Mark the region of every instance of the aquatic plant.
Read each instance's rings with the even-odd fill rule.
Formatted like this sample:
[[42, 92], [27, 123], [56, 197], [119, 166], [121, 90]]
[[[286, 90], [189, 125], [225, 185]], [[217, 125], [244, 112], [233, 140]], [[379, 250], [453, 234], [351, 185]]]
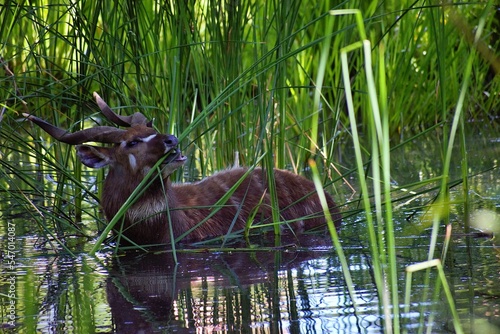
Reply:
[[[352, 1], [336, 4], [294, 1], [282, 2], [173, 2], [169, 4], [154, 1], [78, 2], [37, 0], [29, 3], [6, 2], [0, 5], [0, 61], [4, 76], [0, 77], [0, 185], [4, 217], [27, 214], [29, 224], [16, 228], [39, 236], [55, 251], [73, 252], [86, 244], [106, 228], [98, 204], [104, 174], [80, 167], [73, 150], [60, 145], [20, 116], [25, 111], [72, 131], [104, 123], [91, 99], [92, 91], [99, 91], [122, 115], [142, 111], [162, 133], [175, 133], [188, 160], [185, 170], [174, 175], [177, 180], [197, 180], [233, 165], [262, 166], [271, 173], [271, 167], [285, 168], [313, 178], [342, 204], [346, 235], [355, 230], [371, 251], [380, 302], [387, 317], [386, 330], [398, 332], [400, 287], [395, 282], [403, 272], [396, 262], [394, 240], [399, 231], [391, 225], [394, 206], [423, 194], [435, 199], [418, 208], [432, 213], [418, 220], [431, 225], [428, 259], [433, 267], [443, 269], [433, 261], [446, 259], [446, 252], [436, 256], [438, 233], [448, 222], [449, 188], [462, 182], [467, 205], [467, 147], [463, 138], [468, 120], [487, 120], [494, 116], [499, 64], [488, 45], [498, 45], [498, 19], [488, 3], [433, 5], [418, 1]], [[395, 186], [391, 179], [391, 150], [401, 147], [434, 130], [442, 141], [443, 173]], [[460, 144], [463, 161], [461, 179], [450, 179], [450, 161], [456, 140]], [[340, 257], [343, 249], [334, 229], [331, 235]], [[200, 245], [213, 248], [220, 240], [210, 240]], [[271, 187], [271, 200], [276, 208], [276, 195]], [[347, 279], [347, 260], [343, 260]], [[401, 189], [411, 189], [400, 196]]]

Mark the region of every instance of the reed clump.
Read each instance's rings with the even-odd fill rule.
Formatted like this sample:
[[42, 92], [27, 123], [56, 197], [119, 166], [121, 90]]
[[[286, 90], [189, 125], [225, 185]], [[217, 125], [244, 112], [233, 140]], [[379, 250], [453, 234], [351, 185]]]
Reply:
[[[152, 120], [159, 132], [175, 134], [188, 161], [183, 171], [175, 174], [176, 181], [196, 180], [233, 165], [285, 168], [316, 179], [339, 203], [349, 230], [349, 217], [365, 212], [363, 227], [374, 258], [381, 261], [376, 277], [378, 288], [391, 290], [390, 295], [380, 295], [381, 301], [398, 305], [397, 269], [393, 244], [396, 232], [391, 223], [393, 190], [390, 186], [391, 150], [419, 138], [422, 133], [436, 131], [443, 143], [443, 172], [436, 179], [422, 180], [408, 187], [438, 192], [437, 205], [448, 205], [449, 163], [454, 144], [461, 141], [461, 154], [466, 158], [467, 149], [463, 136], [469, 121], [486, 121], [495, 116], [495, 98], [499, 90], [495, 76], [500, 65], [493, 51], [498, 44], [498, 16], [489, 3], [466, 3], [430, 6], [423, 2], [351, 1], [330, 6], [327, 2], [222, 2], [100, 1], [77, 2], [38, 0], [19, 4], [8, 1], [0, 6], [0, 142], [0, 190], [4, 194], [0, 209], [13, 216], [26, 212], [36, 224], [31, 233], [41, 235], [57, 249], [64, 248], [69, 251], [68, 236], [92, 240], [105, 224], [97, 206], [104, 173], [81, 168], [72, 150], [55, 142], [47, 135], [23, 120], [20, 113], [28, 112], [73, 132], [103, 122], [91, 97], [96, 90], [123, 115], [139, 111]], [[448, 220], [444, 209], [435, 217], [428, 261], [434, 260], [437, 232]], [[442, 183], [434, 188], [424, 187], [437, 179]], [[399, 319], [396, 315], [391, 326], [397, 332]], [[462, 180], [466, 185], [467, 173], [465, 164]]]

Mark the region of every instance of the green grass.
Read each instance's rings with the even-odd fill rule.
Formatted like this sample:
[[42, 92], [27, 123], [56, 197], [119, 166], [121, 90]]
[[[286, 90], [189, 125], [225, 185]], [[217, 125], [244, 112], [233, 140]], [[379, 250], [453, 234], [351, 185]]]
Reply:
[[[36, 225], [33, 233], [44, 237], [55, 251], [74, 252], [74, 236], [78, 236], [78, 245], [99, 236], [91, 252], [98, 251], [108, 229], [98, 209], [99, 185], [105, 174], [82, 168], [69, 145], [61, 145], [20, 117], [22, 112], [32, 113], [72, 132], [101, 121], [91, 96], [94, 90], [124, 115], [138, 110], [154, 120], [157, 130], [177, 135], [189, 160], [183, 172], [175, 175], [177, 181], [196, 180], [238, 163], [242, 165], [285, 168], [309, 176], [312, 165], [315, 178], [341, 203], [346, 219], [363, 210], [382, 309], [392, 321], [384, 324], [388, 331], [400, 331], [398, 277], [402, 274], [396, 264], [394, 241], [397, 232], [392, 225], [393, 203], [426, 193], [440, 194], [432, 204], [433, 224], [428, 260], [445, 259], [446, 254], [436, 255], [436, 241], [449, 219], [450, 155], [462, 154], [462, 183], [467, 201], [467, 146], [463, 136], [471, 120], [488, 121], [495, 113], [495, 95], [498, 91], [498, 79], [490, 79], [500, 65], [492, 51], [498, 44], [498, 22], [489, 3], [463, 3], [446, 6], [420, 1], [347, 1], [340, 3], [290, 1], [286, 2], [175, 2], [171, 4], [151, 1], [75, 2], [41, 0], [16, 3], [8, 1], [0, 6], [0, 53], [2, 69], [0, 79], [0, 191], [4, 199], [0, 207], [6, 215], [26, 212]], [[391, 152], [429, 131], [439, 131], [442, 138], [443, 174], [398, 188], [424, 189], [397, 199], [391, 186]], [[355, 162], [339, 159], [352, 146], [356, 154]], [[360, 197], [346, 202], [351, 186], [360, 192]], [[461, 152], [451, 150], [457, 140], [461, 143]], [[351, 176], [356, 176], [359, 184], [347, 184]], [[334, 242], [341, 256], [340, 243]], [[271, 186], [272, 199], [277, 197]]]

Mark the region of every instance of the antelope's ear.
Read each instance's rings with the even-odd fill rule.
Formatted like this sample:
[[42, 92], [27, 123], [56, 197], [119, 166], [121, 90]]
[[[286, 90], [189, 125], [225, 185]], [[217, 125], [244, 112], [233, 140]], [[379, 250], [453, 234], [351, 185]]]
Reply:
[[111, 163], [111, 159], [110, 148], [90, 146], [91, 145], [77, 145], [76, 147], [77, 151], [77, 155], [80, 160], [85, 165], [92, 168], [101, 168], [106, 166]]

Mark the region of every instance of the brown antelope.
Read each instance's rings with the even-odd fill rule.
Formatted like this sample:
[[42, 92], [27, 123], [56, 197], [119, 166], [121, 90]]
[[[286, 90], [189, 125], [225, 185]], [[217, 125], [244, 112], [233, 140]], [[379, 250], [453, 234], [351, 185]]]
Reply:
[[[102, 194], [101, 205], [108, 221], [112, 219], [139, 184], [158, 161], [164, 157], [161, 167], [161, 177], [155, 177], [147, 189], [128, 209], [123, 219], [123, 226], [114, 228], [121, 231], [123, 236], [137, 244], [153, 244], [168, 243], [175, 238], [183, 237], [187, 241], [198, 241], [209, 237], [222, 236], [230, 232], [244, 229], [249, 219], [253, 219], [257, 223], [264, 222], [271, 223], [272, 214], [270, 194], [267, 183], [267, 174], [260, 167], [250, 171], [243, 168], [235, 168], [219, 172], [196, 183], [172, 184], [169, 176], [186, 162], [186, 158], [177, 147], [179, 141], [174, 135], [159, 134], [145, 116], [138, 112], [130, 116], [116, 115], [98, 94], [94, 93], [96, 101], [103, 114], [111, 121], [120, 126], [129, 127], [125, 130], [108, 126], [100, 126], [71, 133], [56, 127], [33, 115], [23, 114], [57, 140], [72, 145], [76, 145], [77, 155], [84, 165], [94, 168], [109, 167]], [[325, 217], [313, 182], [287, 171], [275, 169], [274, 178], [281, 219], [296, 232], [325, 225]], [[339, 227], [341, 218], [337, 207], [330, 195], [325, 194], [330, 212], [337, 228]], [[238, 181], [242, 181], [225, 203], [218, 202]], [[82, 144], [88, 142], [111, 143], [112, 147], [99, 147]]]

